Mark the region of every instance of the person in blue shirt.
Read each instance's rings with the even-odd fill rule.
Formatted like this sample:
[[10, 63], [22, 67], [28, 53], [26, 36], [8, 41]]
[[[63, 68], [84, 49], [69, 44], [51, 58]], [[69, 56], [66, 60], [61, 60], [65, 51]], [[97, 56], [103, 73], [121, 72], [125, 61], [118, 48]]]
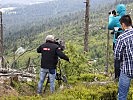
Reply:
[[[123, 31], [121, 28], [121, 25], [119, 21], [121, 17], [125, 15], [126, 13], [126, 6], [123, 4], [118, 4], [116, 8], [116, 11], [117, 15], [114, 14], [114, 11], [113, 11], [110, 13], [108, 14], [110, 14], [109, 17], [108, 29], [111, 30], [113, 30], [112, 34], [113, 32], [113, 51], [114, 49], [117, 38]], [[120, 74], [120, 62], [122, 61], [118, 60], [114, 60], [115, 74], [115, 78], [118, 78]]]
[[126, 6], [123, 4], [118, 4], [116, 8], [116, 11], [118, 15], [112, 15], [115, 13], [112, 13], [115, 11], [112, 11], [112, 12], [109, 16], [109, 20], [108, 27], [109, 30], [114, 30], [114, 35], [113, 42], [115, 45], [116, 42], [117, 36], [118, 38], [117, 34], [118, 32], [118, 34], [121, 33], [122, 33], [121, 26], [119, 21], [122, 16], [126, 14]]

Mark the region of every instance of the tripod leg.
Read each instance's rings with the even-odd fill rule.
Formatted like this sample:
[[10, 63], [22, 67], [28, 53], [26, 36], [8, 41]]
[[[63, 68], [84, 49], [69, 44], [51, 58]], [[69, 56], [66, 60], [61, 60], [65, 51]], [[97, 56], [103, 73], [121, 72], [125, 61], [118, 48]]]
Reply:
[[58, 80], [58, 83], [59, 87], [60, 87], [62, 83], [61, 80]]

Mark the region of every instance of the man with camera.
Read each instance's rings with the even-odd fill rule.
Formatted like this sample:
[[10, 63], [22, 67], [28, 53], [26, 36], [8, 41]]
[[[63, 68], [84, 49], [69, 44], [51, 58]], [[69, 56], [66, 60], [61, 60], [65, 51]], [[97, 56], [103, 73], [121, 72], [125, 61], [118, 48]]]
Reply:
[[69, 58], [63, 53], [60, 46], [56, 43], [53, 35], [47, 35], [45, 39], [45, 43], [41, 45], [37, 48], [37, 52], [40, 53], [41, 53], [41, 63], [40, 76], [40, 80], [38, 84], [38, 88], [37, 93], [40, 94], [42, 93], [43, 84], [46, 76], [48, 73], [50, 84], [50, 89], [51, 93], [53, 93], [55, 89], [55, 85], [54, 81], [55, 83], [56, 71], [56, 66], [58, 62], [58, 57], [60, 57], [60, 58], [65, 60], [69, 62]]
[[[113, 32], [111, 32], [113, 35], [113, 49], [114, 51], [115, 44], [118, 37], [123, 31], [121, 28], [120, 21], [119, 23], [120, 18], [126, 14], [126, 8], [124, 4], [118, 4], [116, 8], [116, 10], [116, 12], [115, 12], [115, 10], [114, 10], [110, 12], [109, 13], [109, 19], [108, 28], [109, 30], [113, 30]], [[116, 59], [114, 61], [115, 74], [115, 78], [118, 78], [120, 74], [120, 65], [121, 61]], [[117, 11], [117, 15], [118, 14], [117, 16], [116, 13]]]

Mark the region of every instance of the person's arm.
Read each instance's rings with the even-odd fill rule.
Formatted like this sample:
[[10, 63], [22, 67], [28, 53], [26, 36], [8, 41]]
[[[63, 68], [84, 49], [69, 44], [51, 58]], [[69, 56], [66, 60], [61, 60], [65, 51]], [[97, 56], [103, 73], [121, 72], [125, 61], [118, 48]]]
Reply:
[[62, 59], [63, 59], [69, 62], [69, 58], [62, 52], [60, 47], [59, 46], [56, 50], [57, 55]]
[[109, 15], [109, 17], [108, 28], [109, 30], [113, 30], [115, 26], [115, 19], [113, 15]]
[[41, 53], [41, 47], [40, 45], [37, 49], [37, 53]]

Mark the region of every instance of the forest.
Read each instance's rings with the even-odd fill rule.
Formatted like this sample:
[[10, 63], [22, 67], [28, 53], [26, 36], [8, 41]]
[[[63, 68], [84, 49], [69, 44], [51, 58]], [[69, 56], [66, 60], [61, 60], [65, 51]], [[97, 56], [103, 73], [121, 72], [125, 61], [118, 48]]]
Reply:
[[[4, 56], [7, 60], [11, 67], [15, 69], [23, 69], [27, 66], [29, 59], [30, 59], [36, 70], [36, 80], [29, 82], [24, 82], [12, 81], [11, 87], [16, 91], [13, 91], [7, 95], [0, 93], [0, 98], [3, 100], [63, 100], [117, 100], [118, 86], [118, 80], [114, 80], [113, 55], [112, 44], [112, 40], [113, 36], [109, 33], [109, 62], [108, 75], [104, 75], [104, 73], [107, 62], [106, 53], [107, 55], [107, 37], [108, 31], [107, 27], [108, 23], [108, 12], [116, 7], [117, 4], [122, 3], [126, 4], [127, 9], [127, 13], [133, 18], [133, 14], [132, 10], [133, 8], [133, 4], [132, 0], [121, 0], [116, 2], [112, 2], [110, 5], [106, 3], [102, 5], [96, 6], [100, 7], [97, 9], [90, 6], [95, 5], [95, 4], [90, 5], [89, 27], [88, 46], [88, 52], [84, 52], [84, 45], [85, 13], [85, 4], [78, 5], [79, 3], [74, 4], [80, 6], [79, 8], [75, 8], [74, 12], [70, 11], [73, 3], [70, 2], [70, 0], [66, 0], [65, 4], [70, 3], [70, 7], [66, 6], [61, 12], [59, 7], [56, 13], [57, 14], [49, 15], [53, 17], [50, 17], [44, 18], [45, 15], [38, 15], [35, 19], [31, 18], [33, 13], [32, 13], [30, 17], [27, 17], [29, 13], [34, 12], [29, 10], [30, 11], [25, 12], [25, 18], [28, 18], [23, 21], [23, 17], [14, 16], [14, 19], [11, 20], [11, 18], [7, 19], [10, 15], [5, 15], [3, 16], [5, 24], [4, 35]], [[39, 81], [40, 59], [40, 54], [36, 53], [36, 49], [40, 44], [44, 43], [45, 37], [49, 34], [54, 34], [58, 38], [65, 42], [65, 50], [63, 51], [70, 59], [70, 63], [60, 59], [60, 63], [58, 64], [57, 71], [59, 71], [58, 68], [59, 66], [61, 68], [62, 72], [67, 78], [67, 82], [62, 82], [63, 89], [59, 87], [58, 80], [56, 82], [56, 89], [55, 93], [51, 94], [49, 90], [49, 83], [45, 93], [41, 96], [36, 96], [37, 82]], [[15, 53], [21, 46], [26, 52], [21, 56]], [[133, 100], [133, 89], [132, 84], [128, 96], [128, 100]], [[41, 3], [39, 10], [42, 14], [43, 11]], [[21, 21], [17, 23], [17, 21], [20, 17]], [[10, 84], [6, 82], [5, 86]], [[53, 5], [52, 1], [51, 3], [52, 7]], [[64, 9], [68, 11], [64, 12]], [[24, 9], [19, 11], [25, 11]], [[21, 14], [22, 12], [17, 11]], [[43, 86], [45, 87], [46, 82]], [[30, 9], [34, 10], [32, 7]], [[69, 9], [65, 9], [68, 7]], [[15, 24], [11, 23], [14, 22]], [[60, 1], [63, 2], [63, 0]]]

